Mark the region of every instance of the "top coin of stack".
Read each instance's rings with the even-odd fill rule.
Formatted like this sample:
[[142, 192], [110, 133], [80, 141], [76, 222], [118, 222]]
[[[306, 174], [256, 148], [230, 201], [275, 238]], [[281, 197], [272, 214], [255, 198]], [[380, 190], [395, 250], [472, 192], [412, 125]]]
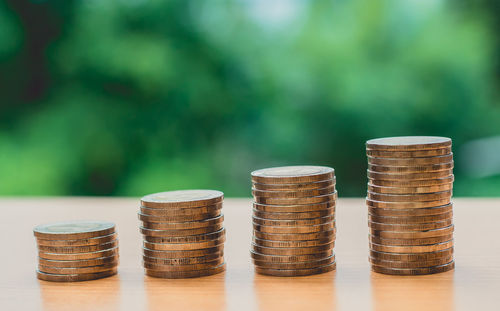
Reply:
[[79, 221], [75, 222], [54, 223], [36, 226], [34, 230], [38, 248], [39, 262], [37, 273], [37, 277], [42, 280], [65, 282], [93, 280], [110, 276], [117, 273], [118, 259], [118, 241], [114, 223], [95, 221]]
[[152, 194], [142, 197], [140, 211], [138, 215], [142, 225], [140, 229], [144, 237], [143, 254], [143, 264], [147, 275], [162, 278], [187, 278], [198, 277], [216, 274], [225, 270], [225, 265], [223, 253], [225, 238], [225, 230], [223, 226], [224, 217], [221, 213], [223, 198], [223, 192], [211, 190], [182, 190]]
[[454, 177], [453, 172], [453, 155], [451, 151], [451, 139], [443, 137], [415, 137], [396, 137], [375, 139], [367, 141], [366, 145], [368, 160], [368, 188], [367, 203], [369, 212], [370, 242], [370, 261], [374, 272], [398, 275], [415, 275], [437, 273], [454, 269], [453, 250], [453, 227], [451, 198]]
[[333, 168], [318, 166], [290, 166], [258, 170], [251, 173], [252, 179], [252, 192], [254, 197], [253, 210], [253, 223], [254, 233], [251, 254], [257, 273], [276, 276], [299, 276], [317, 274], [334, 270], [336, 266], [335, 257], [333, 251], [335, 240], [335, 210], [337, 194], [335, 187], [335, 177]]

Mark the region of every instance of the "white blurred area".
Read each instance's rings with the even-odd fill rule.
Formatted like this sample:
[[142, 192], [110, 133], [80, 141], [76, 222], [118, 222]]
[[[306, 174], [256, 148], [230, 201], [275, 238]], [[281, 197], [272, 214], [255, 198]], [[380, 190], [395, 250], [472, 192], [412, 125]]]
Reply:
[[459, 150], [461, 167], [464, 173], [471, 177], [478, 178], [487, 177], [500, 174], [500, 136], [493, 136], [495, 137], [484, 138], [471, 141], [464, 144]]

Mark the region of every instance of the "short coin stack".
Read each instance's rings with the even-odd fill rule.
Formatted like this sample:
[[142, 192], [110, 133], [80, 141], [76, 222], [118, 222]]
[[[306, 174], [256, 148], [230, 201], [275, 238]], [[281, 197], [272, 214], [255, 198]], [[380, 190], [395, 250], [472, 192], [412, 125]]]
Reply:
[[454, 229], [451, 198], [454, 177], [453, 172], [453, 155], [451, 151], [451, 139], [442, 137], [415, 137], [394, 137], [369, 140], [366, 144], [368, 160], [368, 189], [367, 202], [369, 214], [370, 242], [370, 260], [373, 271], [386, 274], [403, 275], [417, 275], [444, 272], [454, 269], [453, 250], [453, 233]]
[[34, 228], [34, 234], [36, 238], [38, 248], [39, 262], [37, 273], [37, 277], [42, 280], [64, 282], [85, 281], [107, 277], [116, 274], [119, 259], [117, 234], [113, 223], [97, 221], [78, 221], [40, 225]]
[[257, 273], [275, 276], [302, 276], [322, 273], [334, 270], [336, 266], [335, 257], [333, 251], [336, 233], [335, 218], [335, 212], [337, 193], [335, 187], [335, 180], [334, 169], [320, 166], [290, 166], [258, 170], [251, 173], [252, 179], [252, 192], [254, 197], [253, 210], [253, 240], [251, 254]]
[[144, 237], [143, 248], [143, 263], [146, 275], [162, 278], [189, 278], [205, 276], [216, 274], [225, 270], [224, 254], [225, 230], [223, 226], [224, 217], [221, 213], [223, 200], [223, 192], [211, 190], [181, 190], [151, 194], [142, 198], [139, 216], [142, 224], [140, 230]]

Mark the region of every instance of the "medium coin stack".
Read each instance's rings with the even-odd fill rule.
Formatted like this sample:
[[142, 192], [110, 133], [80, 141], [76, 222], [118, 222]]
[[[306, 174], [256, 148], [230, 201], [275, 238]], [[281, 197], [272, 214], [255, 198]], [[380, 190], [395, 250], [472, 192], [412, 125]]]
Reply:
[[454, 164], [451, 149], [452, 139], [441, 137], [396, 137], [375, 139], [367, 141], [366, 145], [368, 160], [368, 187], [367, 204], [369, 213], [370, 245], [370, 260], [373, 271], [386, 274], [401, 275], [418, 275], [444, 272], [454, 269], [453, 250], [453, 233], [454, 229], [451, 198], [454, 178], [453, 171]]
[[119, 259], [117, 234], [113, 223], [97, 221], [78, 221], [40, 225], [34, 228], [34, 233], [37, 242], [39, 259], [37, 275], [40, 280], [63, 282], [85, 281], [103, 278], [116, 274]]
[[334, 169], [320, 166], [289, 166], [263, 169], [252, 172], [252, 191], [254, 199], [253, 208], [253, 240], [251, 248], [251, 255], [257, 273], [275, 276], [301, 276], [324, 273], [336, 269], [335, 256], [333, 252], [336, 234], [335, 217], [335, 212], [337, 193], [335, 187], [335, 180]]
[[142, 197], [140, 211], [138, 215], [142, 225], [140, 229], [144, 239], [143, 246], [143, 263], [146, 275], [162, 278], [189, 278], [205, 276], [216, 274], [225, 270], [224, 254], [225, 230], [223, 223], [224, 217], [221, 213], [223, 200], [223, 192], [211, 190], [182, 190], [152, 194]]

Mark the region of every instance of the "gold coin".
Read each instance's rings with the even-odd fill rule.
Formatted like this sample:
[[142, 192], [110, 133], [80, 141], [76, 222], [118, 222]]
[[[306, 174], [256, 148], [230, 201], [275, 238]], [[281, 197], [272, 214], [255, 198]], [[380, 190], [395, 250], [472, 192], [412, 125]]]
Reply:
[[335, 215], [330, 215], [324, 217], [307, 219], [293, 220], [275, 220], [262, 218], [254, 216], [252, 218], [253, 223], [266, 226], [289, 227], [305, 226], [325, 224], [331, 222], [335, 220]]
[[172, 236], [168, 237], [168, 236], [163, 237], [149, 236], [147, 235], [143, 236], [144, 240], [148, 242], [155, 243], [195, 243], [214, 240], [226, 235], [225, 234], [225, 227], [219, 230], [211, 233], [205, 234], [196, 235], [188, 236]]
[[223, 201], [224, 196], [222, 192], [214, 190], [180, 190], [176, 191], [170, 191], [152, 194], [144, 196], [141, 200], [141, 205], [150, 208], [186, 208], [201, 207], [215, 204]]
[[331, 230], [335, 227], [335, 222], [331, 220], [331, 222], [323, 224], [317, 225], [305, 226], [297, 227], [299, 226], [293, 227], [285, 227], [269, 226], [265, 226], [253, 223], [253, 229], [260, 232], [269, 233], [278, 233], [282, 234], [291, 233], [306, 233], [319, 232]]
[[99, 279], [111, 276], [117, 274], [117, 268], [115, 268], [101, 272], [95, 273], [78, 274], [72, 275], [67, 275], [55, 274], [45, 273], [37, 270], [37, 278], [41, 280], [47, 281], [62, 282], [72, 282], [85, 281]]
[[335, 255], [333, 255], [323, 259], [310, 261], [290, 263], [279, 263], [264, 261], [253, 260], [254, 265], [258, 266], [262, 268], [273, 269], [285, 270], [306, 269], [315, 268], [327, 265], [335, 262]]
[[140, 212], [145, 215], [151, 216], [166, 217], [188, 217], [190, 216], [195, 217], [202, 214], [208, 214], [220, 212], [224, 203], [220, 202], [211, 205], [199, 207], [187, 208], [151, 208], [140, 206]]
[[108, 235], [100, 237], [90, 238], [85, 239], [67, 240], [48, 240], [37, 238], [37, 243], [38, 245], [58, 247], [82, 246], [96, 245], [103, 244], [113, 241], [117, 239], [117, 233], [113, 233]]
[[115, 262], [113, 263], [109, 263], [97, 266], [71, 268], [52, 267], [39, 264], [38, 267], [38, 271], [46, 273], [64, 275], [71, 275], [91, 273], [97, 273], [115, 269], [119, 263]]
[[221, 210], [215, 210], [214, 212], [194, 215], [182, 216], [152, 216], [140, 213], [138, 215], [139, 220], [146, 222], [163, 223], [177, 223], [188, 222], [199, 221], [203, 220], [217, 217], [221, 215]]
[[398, 232], [411, 231], [421, 231], [430, 230], [448, 227], [452, 224], [452, 219], [428, 223], [406, 224], [390, 224], [380, 223], [369, 221], [368, 223], [370, 228], [375, 230], [392, 231]]
[[308, 190], [325, 188], [331, 186], [335, 186], [336, 180], [334, 176], [333, 178], [322, 181], [307, 183], [280, 184], [267, 184], [252, 182], [252, 187], [257, 190], [278, 191], [293, 191]]
[[319, 196], [334, 193], [335, 191], [335, 185], [324, 188], [293, 191], [279, 191], [257, 190], [252, 187], [252, 195], [256, 197], [284, 198], [303, 198], [308, 197]]
[[118, 254], [118, 247], [115, 248], [104, 250], [94, 252], [82, 253], [67, 254], [55, 253], [50, 253], [39, 251], [38, 256], [41, 258], [52, 260], [80, 260], [95, 259], [97, 258], [113, 256]]
[[143, 244], [145, 248], [155, 250], [167, 250], [172, 251], [176, 250], [180, 251], [185, 250], [190, 250], [201, 249], [212, 248], [221, 244], [225, 242], [225, 235], [216, 240], [207, 241], [195, 243], [153, 243], [145, 241]]
[[369, 215], [369, 221], [378, 223], [391, 224], [416, 224], [436, 222], [440, 221], [451, 220], [453, 216], [452, 212], [437, 215], [421, 216], [401, 216], [395, 217], [379, 216]]
[[82, 267], [97, 266], [101, 265], [114, 263], [118, 264], [119, 260], [119, 255], [113, 255], [115, 256], [103, 257], [94, 259], [82, 260], [50, 260], [42, 258], [38, 258], [40, 265], [63, 268], [75, 268]]
[[281, 198], [259, 197], [254, 197], [255, 202], [260, 204], [277, 205], [292, 205], [309, 204], [313, 204], [329, 202], [337, 199], [337, 191], [331, 194], [312, 197], [298, 198]]
[[335, 235], [333, 235], [328, 237], [319, 239], [311, 240], [286, 241], [277, 241], [253, 238], [253, 243], [260, 246], [278, 248], [292, 248], [311, 247], [323, 245], [328, 244], [335, 241]]
[[145, 269], [145, 274], [152, 277], [163, 278], [175, 279], [180, 278], [192, 278], [205, 276], [214, 275], [223, 272], [226, 268], [226, 264], [225, 263], [213, 268], [203, 270], [183, 271], [176, 271], [172, 272], [168, 271], [160, 271], [148, 269]]
[[446, 148], [424, 150], [408, 151], [392, 151], [380, 150], [368, 149], [366, 150], [367, 156], [382, 158], [424, 158], [431, 157], [448, 155], [452, 153], [451, 147], [444, 147]]
[[388, 173], [400, 174], [407, 173], [416, 173], [435, 172], [453, 169], [454, 167], [454, 162], [449, 162], [447, 163], [437, 164], [433, 164], [417, 166], [388, 166], [380, 165], [368, 164], [368, 170], [373, 172]]
[[313, 212], [320, 211], [324, 211], [336, 206], [336, 201], [334, 200], [329, 202], [314, 204], [292, 205], [285, 206], [283, 205], [268, 205], [264, 204], [254, 203], [253, 204], [254, 209], [262, 212], [285, 213]]
[[445, 163], [453, 161], [453, 153], [441, 156], [427, 157], [413, 158], [415, 157], [405, 158], [380, 158], [368, 156], [368, 163], [377, 165], [398, 166], [416, 166], [432, 164], [438, 164]]
[[448, 177], [453, 174], [453, 169], [445, 170], [435, 172], [413, 173], [403, 173], [399, 174], [393, 173], [381, 173], [367, 170], [368, 178], [373, 179], [381, 180], [400, 181], [410, 181], [419, 180], [436, 179], [440, 179]]
[[154, 250], [148, 249], [143, 247], [143, 253], [145, 256], [159, 258], [180, 258], [195, 257], [199, 257], [223, 251], [224, 247], [224, 244], [221, 244], [215, 247], [204, 249], [191, 250], [181, 251], [172, 251]]
[[454, 261], [452, 261], [444, 265], [424, 268], [404, 269], [388, 268], [372, 265], [372, 270], [379, 273], [395, 275], [417, 275], [432, 274], [446, 272], [454, 269], [455, 265]]
[[368, 185], [368, 191], [370, 192], [382, 194], [423, 194], [440, 192], [445, 191], [450, 191], [454, 188], [452, 183], [440, 185], [433, 186], [411, 187], [387, 187], [370, 185], [370, 182]]
[[367, 197], [372, 200], [384, 202], [411, 202], [434, 201], [439, 200], [450, 199], [452, 195], [452, 191], [446, 191], [434, 193], [420, 194], [381, 194], [375, 193], [368, 191]]
[[415, 208], [405, 209], [392, 209], [380, 208], [372, 207], [368, 206], [368, 211], [370, 215], [385, 216], [391, 216], [395, 217], [400, 216], [421, 216], [438, 215], [447, 213], [452, 212], [453, 208], [453, 204], [448, 204], [439, 207], [423, 208], [413, 209]]
[[160, 223], [156, 222], [150, 222], [142, 221], [143, 226], [148, 229], [165, 230], [184, 230], [197, 229], [202, 228], [211, 227], [222, 224], [224, 219], [224, 215], [221, 215], [214, 218], [205, 219], [197, 221], [187, 222], [177, 222], [179, 223], [171, 222], [164, 222]]
[[441, 185], [447, 185], [454, 182], [454, 175], [451, 175], [443, 178], [428, 179], [424, 180], [389, 180], [369, 179], [368, 184], [373, 186], [394, 187], [406, 188], [413, 187], [423, 187]]
[[163, 230], [145, 228], [140, 226], [141, 233], [148, 236], [161, 237], [182, 237], [195, 235], [199, 235], [211, 233], [218, 231], [222, 229], [223, 225], [222, 223], [215, 225], [202, 228], [190, 229]]
[[265, 247], [257, 245], [252, 242], [252, 249], [254, 252], [266, 255], [280, 255], [282, 256], [287, 255], [291, 256], [292, 255], [296, 255], [311, 254], [321, 252], [325, 252], [334, 248], [335, 242], [334, 241], [330, 242], [330, 243], [318, 246], [311, 247], [295, 248], [281, 248]]
[[424, 238], [441, 236], [445, 235], [452, 234], [454, 230], [454, 226], [452, 225], [447, 227], [437, 229], [420, 231], [416, 231], [398, 232], [370, 229], [370, 234], [376, 236], [383, 238], [408, 239], [419, 238]]
[[327, 180], [334, 177], [334, 169], [329, 167], [319, 166], [286, 166], [284, 167], [278, 167], [262, 169], [254, 171], [251, 174], [253, 182], [267, 184], [283, 184], [304, 183], [308, 183]]
[[450, 204], [450, 199], [445, 199], [432, 201], [418, 202], [387, 202], [372, 200], [368, 198], [366, 200], [367, 205], [373, 207], [377, 208], [400, 209], [410, 209], [427, 208], [438, 207]]
[[105, 236], [115, 232], [115, 224], [110, 222], [94, 221], [75, 221], [71, 222], [62, 222], [39, 225], [34, 228], [34, 234], [37, 238], [47, 240], [70, 240], [85, 239]]
[[328, 272], [332, 271], [336, 269], [336, 263], [335, 262], [321, 267], [306, 269], [294, 269], [288, 270], [274, 269], [262, 268], [258, 266], [255, 266], [255, 271], [260, 274], [264, 275], [275, 276], [288, 277], [303, 276], [319, 274]]
[[250, 252], [252, 260], [263, 261], [278, 263], [289, 263], [304, 262], [324, 259], [333, 256], [333, 250], [327, 250], [329, 251], [318, 253], [307, 254], [299, 255], [269, 255], [257, 253], [253, 251]]
[[450, 138], [445, 137], [427, 136], [402, 136], [398, 137], [390, 137], [373, 139], [366, 141], [366, 149], [384, 150], [399, 151], [420, 150], [437, 149], [447, 147], [451, 147], [452, 142]]
[[383, 245], [370, 242], [370, 248], [376, 251], [382, 252], [395, 253], [424, 253], [437, 251], [442, 250], [453, 247], [454, 241], [450, 239], [450, 241], [429, 245], [405, 246], [401, 246]]
[[118, 246], [118, 240], [98, 245], [78, 246], [71, 246], [67, 247], [57, 246], [50, 246], [38, 245], [38, 250], [42, 252], [53, 253], [69, 254], [82, 253], [86, 253], [104, 250], [114, 248]]
[[395, 253], [379, 252], [374, 250], [370, 250], [370, 257], [381, 260], [397, 261], [406, 262], [423, 262], [436, 259], [449, 257], [453, 255], [454, 250], [452, 246], [452, 248], [442, 250], [434, 252], [422, 253], [409, 253], [403, 254]]
[[406, 269], [420, 268], [424, 268], [442, 265], [446, 264], [453, 261], [453, 256], [446, 257], [425, 261], [415, 261], [411, 262], [405, 261], [392, 261], [382, 260], [371, 258], [368, 259], [372, 265], [389, 268]]
[[406, 245], [426, 245], [440, 243], [448, 241], [453, 239], [453, 234], [449, 234], [449, 235], [434, 237], [423, 238], [409, 239], [391, 239], [381, 238], [377, 236], [370, 235], [369, 238], [370, 242], [383, 245], [405, 246]]
[[284, 220], [301, 220], [319, 218], [330, 216], [335, 216], [335, 206], [327, 209], [319, 211], [307, 212], [276, 212], [278, 213], [270, 212], [264, 212], [254, 209], [253, 212], [253, 216], [265, 219]]
[[297, 233], [285, 234], [277, 233], [279, 234], [273, 233], [267, 233], [254, 230], [254, 235], [256, 238], [277, 241], [281, 241], [314, 240], [333, 236], [336, 234], [336, 230], [334, 227], [333, 229], [326, 231], [315, 232], [309, 233]]
[[166, 271], [171, 272], [180, 271], [178, 272], [184, 271], [203, 270], [207, 269], [214, 268], [224, 263], [224, 258], [222, 257], [217, 258], [217, 259], [203, 263], [196, 264], [180, 265], [164, 265], [147, 262], [143, 262], [144, 268], [159, 271]]
[[184, 265], [197, 264], [209, 262], [224, 256], [224, 252], [221, 251], [198, 257], [176, 258], [158, 258], [146, 256], [143, 256], [143, 261], [146, 262], [162, 265]]

